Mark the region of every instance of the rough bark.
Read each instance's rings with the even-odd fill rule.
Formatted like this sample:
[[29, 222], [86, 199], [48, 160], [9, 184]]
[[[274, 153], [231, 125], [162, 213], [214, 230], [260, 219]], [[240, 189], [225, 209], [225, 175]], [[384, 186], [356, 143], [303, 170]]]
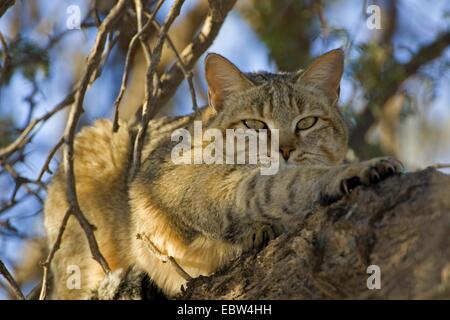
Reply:
[[[197, 278], [190, 282], [182, 298], [191, 299], [379, 299], [450, 298], [450, 177], [431, 168], [420, 172], [404, 174], [390, 178], [372, 187], [359, 187], [349, 196], [327, 207], [316, 207], [295, 233], [278, 237], [260, 252], [245, 254], [228, 268], [210, 277]], [[381, 271], [381, 290], [371, 290], [367, 289], [368, 265], [378, 265]]]

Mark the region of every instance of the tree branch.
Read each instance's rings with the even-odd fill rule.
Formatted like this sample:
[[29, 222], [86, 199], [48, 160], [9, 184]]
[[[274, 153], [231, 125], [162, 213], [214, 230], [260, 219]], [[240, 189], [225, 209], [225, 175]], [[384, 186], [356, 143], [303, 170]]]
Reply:
[[93, 49], [91, 51], [87, 61], [86, 68], [81, 79], [77, 90], [75, 94], [74, 104], [71, 108], [66, 128], [64, 134], [64, 139], [66, 146], [64, 152], [64, 167], [67, 180], [67, 198], [75, 216], [80, 224], [86, 235], [93, 258], [100, 264], [105, 273], [110, 271], [109, 265], [101, 253], [94, 235], [94, 226], [90, 224], [80, 208], [77, 197], [75, 176], [74, 171], [74, 141], [77, 124], [83, 111], [83, 103], [85, 94], [91, 81], [98, 72], [97, 71], [100, 67], [102, 55], [108, 34], [119, 18], [124, 14], [128, 0], [119, 0], [106, 17], [100, 26], [98, 32]]
[[150, 64], [147, 69], [145, 99], [142, 109], [142, 116], [139, 129], [138, 130], [134, 144], [133, 153], [133, 158], [130, 174], [131, 178], [135, 176], [139, 169], [141, 160], [141, 155], [147, 131], [151, 108], [154, 108], [157, 97], [154, 91], [153, 81], [160, 59], [165, 37], [171, 25], [179, 14], [184, 1], [185, 0], [176, 0], [172, 6], [166, 18], [160, 31], [152, 53], [152, 59]]
[[9, 8], [15, 4], [15, 0], [2, 0], [4, 1], [0, 2], [0, 17], [2, 17]]
[[31, 134], [33, 130], [37, 125], [50, 119], [54, 115], [74, 102], [74, 97], [75, 91], [73, 91], [62, 101], [51, 110], [41, 117], [32, 120], [16, 139], [16, 140], [7, 146], [0, 149], [0, 164], [7, 159], [11, 155], [19, 150], [31, 140]]
[[[390, 73], [399, 75], [391, 81], [390, 85], [385, 88], [381, 97], [375, 101], [369, 101], [369, 103], [375, 103], [380, 106], [383, 107], [390, 98], [397, 93], [400, 87], [405, 81], [416, 73], [423, 66], [442, 55], [443, 51], [450, 45], [450, 32], [445, 32], [429, 44], [424, 46], [412, 57], [410, 61], [404, 64], [397, 63], [390, 69]], [[371, 154], [363, 154], [363, 153], [359, 146], [365, 146], [366, 144], [365, 137], [368, 130], [372, 126], [376, 119], [372, 109], [370, 106], [366, 106], [363, 112], [358, 117], [356, 126], [352, 131], [350, 138], [350, 146], [354, 149], [358, 156], [365, 158], [372, 156]]]
[[[316, 206], [295, 232], [282, 235], [270, 242], [268, 246], [259, 252], [250, 252], [233, 262], [230, 267], [220, 271], [209, 277], [198, 277], [188, 283], [186, 292], [181, 295], [182, 299], [381, 299], [450, 299], [450, 293], [450, 221], [450, 177], [432, 169], [394, 176], [371, 187], [357, 188], [347, 197], [326, 207]], [[369, 286], [374, 273], [369, 271], [368, 266], [379, 267], [379, 287], [375, 290]]]
[[[232, 8], [236, 1], [237, 0], [209, 0], [210, 10], [201, 30], [194, 40], [182, 51], [180, 55], [185, 69], [191, 71], [193, 67], [202, 54], [208, 49], [218, 34], [227, 15]], [[157, 96], [156, 103], [150, 112], [150, 118], [154, 117], [168, 101], [173, 95], [175, 91], [184, 78], [183, 70], [176, 61], [161, 77], [161, 86]]]
[[55, 242], [52, 246], [50, 251], [46, 259], [42, 264], [43, 268], [43, 275], [40, 294], [39, 296], [39, 300], [45, 300], [47, 295], [48, 283], [47, 285], [49, 274], [49, 269], [54, 256], [59, 249], [61, 244], [62, 238], [67, 225], [67, 223], [72, 213], [71, 208], [68, 208], [65, 213]]
[[437, 37], [433, 42], [420, 48], [418, 52], [412, 58], [409, 62], [404, 65], [405, 75], [404, 80], [417, 72], [419, 68], [437, 58], [441, 56], [443, 52], [450, 44], [450, 32], [445, 32]]
[[0, 84], [2, 84], [6, 75], [6, 71], [8, 67], [10, 61], [10, 57], [7, 42], [6, 44], [6, 40], [3, 35], [1, 31], [0, 34], [0, 42], [2, 46], [3, 52], [3, 62], [1, 66], [0, 64]]
[[[167, 43], [174, 54], [179, 67], [180, 67], [187, 82], [189, 87], [191, 98], [193, 111], [198, 111], [198, 106], [197, 101], [196, 94], [193, 82], [193, 76], [192, 71], [188, 71], [184, 65], [183, 61], [178, 51], [175, 46], [174, 42], [172, 41], [170, 36], [167, 33], [166, 37]], [[153, 24], [157, 30], [160, 30], [161, 26], [160, 25], [157, 21], [153, 21]]]
[[151, 23], [164, 2], [164, 0], [159, 0], [155, 8], [150, 16], [144, 26], [140, 27], [140, 29], [138, 25], [138, 31], [132, 38], [129, 44], [126, 55], [123, 74], [122, 78], [121, 85], [118, 95], [114, 103], [114, 108], [113, 131], [116, 132], [119, 128], [119, 109], [123, 96], [125, 92], [131, 67], [131, 58], [136, 46], [139, 40], [144, 50], [147, 50], [147, 47], [144, 41], [145, 36], [150, 30]]
[[189, 281], [193, 279], [176, 261], [172, 256], [168, 256], [163, 254], [155, 245], [149, 238], [146, 234], [138, 234], [137, 237], [138, 240], [142, 240], [147, 246], [150, 251], [156, 256], [160, 259], [161, 262], [165, 263], [169, 262], [179, 275], [185, 279], [185, 280]]
[[20, 300], [25, 300], [25, 297], [22, 292], [20, 288], [2, 261], [0, 259], [0, 274], [4, 276], [15, 297]]

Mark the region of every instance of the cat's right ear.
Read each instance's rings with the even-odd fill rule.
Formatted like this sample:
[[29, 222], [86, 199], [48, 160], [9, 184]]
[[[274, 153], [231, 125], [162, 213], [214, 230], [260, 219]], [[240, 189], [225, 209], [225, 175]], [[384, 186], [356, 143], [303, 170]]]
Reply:
[[229, 95], [236, 92], [247, 90], [253, 86], [252, 82], [231, 62], [219, 54], [211, 53], [207, 55], [205, 62], [205, 74], [208, 85], [208, 93], [209, 103], [216, 111], [220, 111], [223, 107], [224, 102]]
[[326, 53], [319, 57], [302, 73], [297, 82], [310, 84], [320, 89], [330, 101], [334, 105], [339, 97], [340, 83], [343, 72], [344, 64], [344, 52], [340, 49], [336, 49]]

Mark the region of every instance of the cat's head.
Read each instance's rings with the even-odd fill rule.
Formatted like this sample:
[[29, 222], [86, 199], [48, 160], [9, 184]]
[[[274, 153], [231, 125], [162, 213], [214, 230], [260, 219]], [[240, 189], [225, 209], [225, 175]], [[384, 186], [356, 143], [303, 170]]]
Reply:
[[346, 125], [336, 105], [339, 95], [339, 86], [343, 70], [343, 51], [338, 49], [329, 52], [316, 59], [307, 69], [292, 73], [278, 73], [274, 74], [265, 72], [247, 73], [242, 72], [233, 64], [225, 58], [217, 54], [208, 54], [205, 63], [205, 70], [208, 86], [209, 106], [214, 109], [217, 114], [214, 120], [214, 127], [222, 129], [230, 129], [241, 128], [279, 130], [279, 145], [280, 159], [286, 163], [313, 164], [336, 164], [341, 162], [346, 154], [348, 137]]

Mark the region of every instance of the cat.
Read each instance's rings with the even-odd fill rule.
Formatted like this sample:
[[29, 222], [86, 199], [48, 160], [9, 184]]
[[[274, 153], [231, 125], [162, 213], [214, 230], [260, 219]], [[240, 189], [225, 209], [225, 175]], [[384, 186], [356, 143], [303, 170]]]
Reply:
[[[151, 120], [139, 170], [130, 180], [133, 126], [123, 122], [114, 134], [110, 120], [99, 120], [91, 127], [83, 128], [76, 137], [74, 165], [78, 199], [83, 213], [96, 228], [95, 235], [102, 253], [114, 272], [134, 266], [146, 272], [152, 281], [169, 297], [177, 295], [188, 280], [170, 263], [162, 261], [161, 256], [170, 257], [191, 277], [210, 275], [247, 250], [260, 247], [281, 233], [289, 231], [306, 217], [314, 205], [328, 204], [343, 197], [358, 185], [368, 185], [402, 171], [402, 164], [394, 158], [387, 157], [349, 164], [343, 163], [347, 150], [348, 136], [346, 124], [337, 106], [344, 56], [342, 50], [335, 49], [319, 57], [304, 71], [273, 73], [263, 72], [245, 73], [219, 54], [209, 54], [205, 60], [205, 73], [208, 86], [209, 104], [188, 116]], [[261, 175], [259, 164], [175, 164], [171, 158], [172, 151], [178, 142], [172, 139], [173, 132], [182, 128], [192, 133], [194, 121], [200, 121], [204, 129], [246, 129], [278, 131], [279, 143], [279, 169], [275, 175]], [[73, 216], [69, 221], [64, 234], [61, 247], [54, 257], [51, 267], [53, 282], [50, 299], [86, 299], [105, 277], [101, 267], [92, 259], [86, 236]], [[45, 224], [49, 246], [55, 242], [62, 219], [68, 206], [64, 168], [60, 167], [48, 189], [48, 197], [45, 204]], [[78, 269], [81, 283], [78, 289], [68, 285], [74, 275], [69, 272], [74, 266]]]

